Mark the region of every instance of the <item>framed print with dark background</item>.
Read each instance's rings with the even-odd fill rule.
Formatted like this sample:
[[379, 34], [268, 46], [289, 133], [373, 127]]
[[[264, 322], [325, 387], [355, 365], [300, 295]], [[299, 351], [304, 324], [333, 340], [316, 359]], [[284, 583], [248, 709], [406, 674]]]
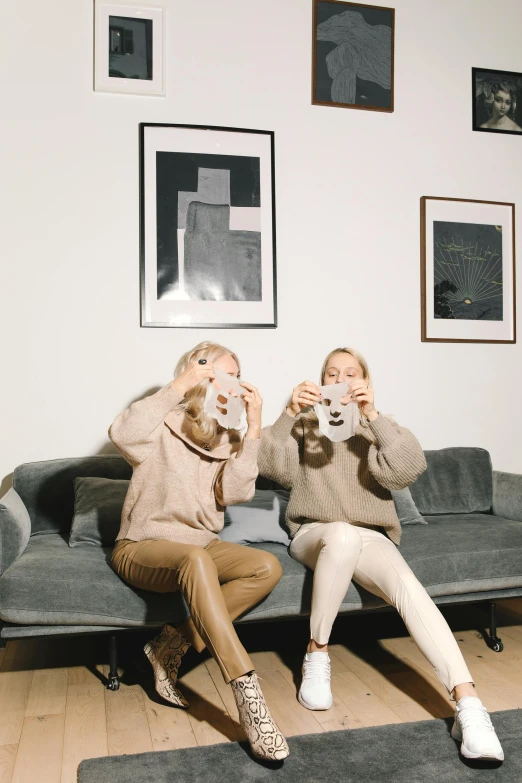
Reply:
[[394, 26], [395, 10], [390, 8], [331, 0], [313, 0], [312, 104], [388, 112], [394, 111]]
[[100, 2], [95, 0], [95, 60], [94, 89], [101, 92], [124, 93], [157, 96], [165, 96], [165, 9], [161, 7], [151, 7]]
[[257, 328], [276, 326], [276, 277], [274, 163], [274, 134], [270, 131], [186, 125], [142, 123], [140, 127], [141, 293], [141, 325], [158, 327]]
[[515, 204], [452, 198], [422, 197], [421, 202], [421, 278], [422, 342], [451, 342], [516, 343], [515, 256]]
[[486, 69], [472, 68], [473, 110], [473, 131], [522, 135], [522, 73]]

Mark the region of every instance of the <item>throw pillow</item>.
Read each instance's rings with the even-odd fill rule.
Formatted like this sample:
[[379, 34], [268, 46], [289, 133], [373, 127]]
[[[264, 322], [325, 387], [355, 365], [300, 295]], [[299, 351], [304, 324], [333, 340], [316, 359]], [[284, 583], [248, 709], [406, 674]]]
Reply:
[[85, 544], [102, 547], [108, 547], [113, 546], [120, 527], [122, 509], [129, 484], [129, 480], [118, 480], [96, 477], [80, 477], [75, 479], [75, 507], [69, 542], [71, 547]]
[[219, 535], [222, 540], [234, 543], [245, 544], [269, 542], [278, 543], [289, 546], [290, 540], [285, 523], [285, 515], [288, 502], [283, 493], [257, 489], [251, 502], [227, 507], [225, 511], [225, 526]]
[[411, 494], [409, 487], [399, 490], [392, 490], [391, 494], [395, 504], [396, 511], [400, 521], [401, 526], [421, 524], [429, 524], [419, 512]]

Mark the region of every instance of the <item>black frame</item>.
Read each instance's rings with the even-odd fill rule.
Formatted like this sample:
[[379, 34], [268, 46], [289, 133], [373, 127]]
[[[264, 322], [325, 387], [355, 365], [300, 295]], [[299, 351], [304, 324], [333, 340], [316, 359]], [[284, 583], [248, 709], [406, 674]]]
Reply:
[[[522, 131], [496, 129], [490, 128], [482, 128], [477, 125], [477, 105], [475, 93], [475, 86], [477, 73], [495, 74], [516, 77], [522, 80], [522, 72], [515, 72], [504, 70], [481, 68], [472, 67], [472, 130], [478, 132], [504, 134], [522, 136]], [[521, 89], [521, 101], [522, 99], [522, 87]]]
[[[244, 329], [277, 328], [278, 324], [277, 301], [277, 270], [276, 247], [276, 219], [275, 196], [275, 140], [274, 131], [217, 126], [198, 125], [174, 123], [139, 123], [140, 168], [139, 173], [140, 216], [140, 326], [146, 328], [169, 328]], [[144, 170], [145, 160], [144, 152], [145, 130], [152, 127], [177, 128], [266, 135], [270, 137], [272, 201], [271, 205], [272, 221], [272, 251], [273, 313], [274, 322], [269, 324], [214, 324], [210, 323], [184, 324], [171, 324], [150, 322], [144, 323], [145, 301], [145, 211]]]

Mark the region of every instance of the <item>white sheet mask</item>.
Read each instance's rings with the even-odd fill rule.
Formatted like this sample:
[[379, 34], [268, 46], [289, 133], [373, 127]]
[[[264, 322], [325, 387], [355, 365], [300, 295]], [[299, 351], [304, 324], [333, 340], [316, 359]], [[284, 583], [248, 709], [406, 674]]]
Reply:
[[204, 408], [205, 413], [216, 419], [221, 426], [227, 429], [240, 429], [243, 423], [242, 416], [246, 406], [244, 401], [240, 395], [245, 392], [238, 379], [216, 369], [214, 381], [208, 385]]
[[343, 405], [340, 400], [350, 392], [350, 382], [327, 385], [319, 387], [323, 397], [323, 402], [314, 404], [314, 409], [318, 419], [320, 432], [333, 442], [340, 442], [351, 438], [360, 422], [360, 416], [358, 404], [353, 401]]

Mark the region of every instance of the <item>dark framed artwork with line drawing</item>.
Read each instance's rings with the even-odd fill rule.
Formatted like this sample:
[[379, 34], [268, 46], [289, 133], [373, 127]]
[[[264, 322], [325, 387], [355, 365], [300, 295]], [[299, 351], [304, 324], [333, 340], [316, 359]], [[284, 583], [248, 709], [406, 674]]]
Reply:
[[394, 37], [395, 9], [337, 0], [313, 0], [312, 85], [312, 104], [387, 112], [394, 112]]
[[274, 134], [270, 131], [204, 126], [142, 123], [140, 127], [140, 245], [141, 325], [156, 327], [260, 328], [277, 327], [274, 167]]
[[436, 197], [421, 197], [421, 333], [423, 342], [516, 343], [515, 204], [509, 203]]

